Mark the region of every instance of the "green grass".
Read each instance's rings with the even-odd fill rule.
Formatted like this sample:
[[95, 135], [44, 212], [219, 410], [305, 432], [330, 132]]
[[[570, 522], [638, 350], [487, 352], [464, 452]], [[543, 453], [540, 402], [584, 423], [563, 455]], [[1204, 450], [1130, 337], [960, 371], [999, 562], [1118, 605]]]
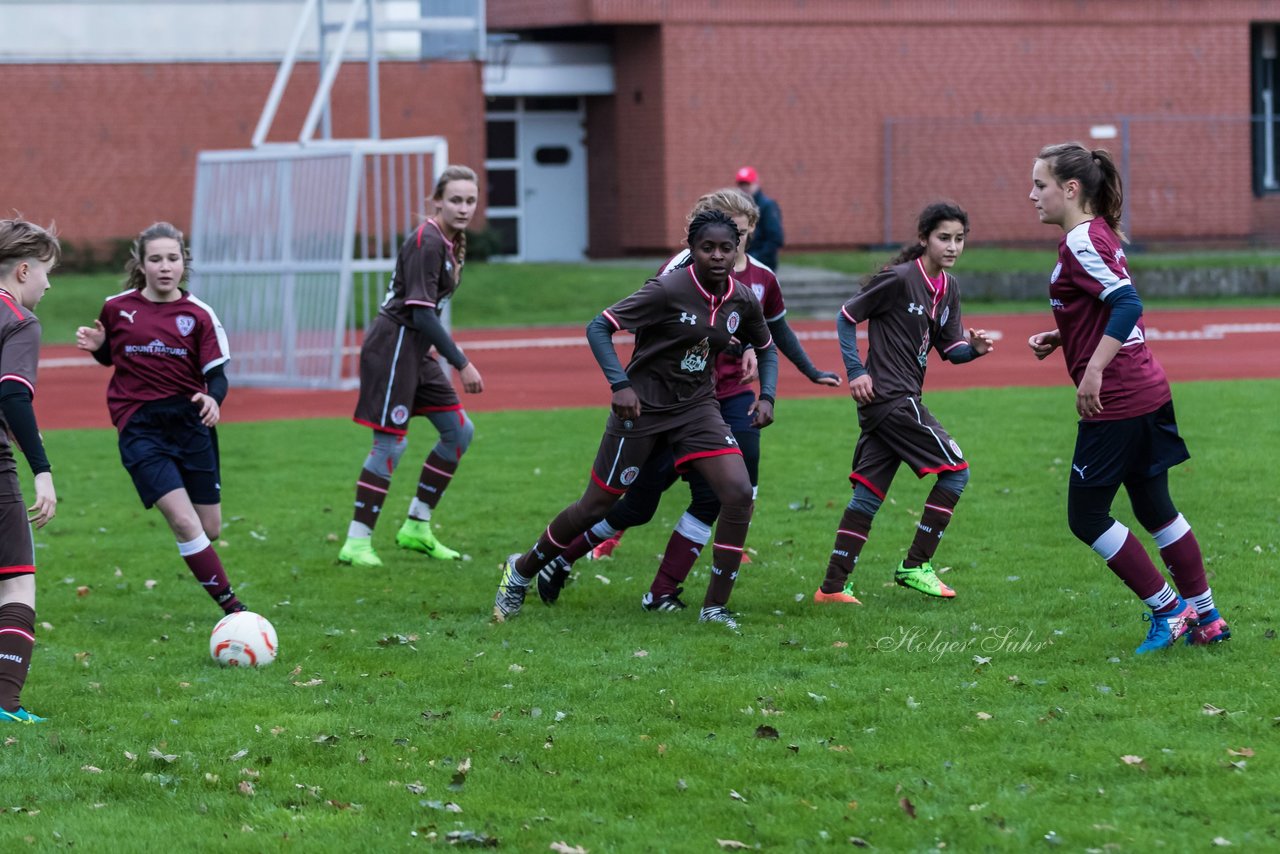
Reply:
[[[694, 614], [645, 614], [636, 606], [688, 493], [672, 490], [653, 525], [631, 532], [611, 561], [584, 564], [553, 610], [532, 599], [517, 620], [498, 626], [488, 620], [500, 559], [531, 544], [547, 520], [582, 489], [604, 419], [603, 409], [475, 415], [477, 438], [437, 516], [437, 534], [472, 560], [445, 566], [389, 546], [432, 432], [417, 424], [376, 538], [387, 567], [357, 572], [333, 563], [368, 434], [340, 420], [229, 425], [222, 430], [226, 528], [220, 550], [243, 599], [277, 626], [282, 658], [262, 671], [220, 670], [208, 660], [207, 637], [218, 612], [186, 572], [158, 513], [140, 510], [107, 431], [54, 431], [46, 436], [61, 499], [58, 518], [38, 535], [40, 637], [24, 701], [51, 722], [3, 731], [0, 835], [9, 850], [326, 850], [443, 848], [448, 832], [480, 834], [509, 850], [545, 851], [557, 840], [592, 851], [719, 851], [718, 838], [778, 852], [846, 847], [855, 836], [882, 850], [1027, 850], [1055, 838], [1065, 850], [1207, 849], [1218, 836], [1247, 851], [1274, 847], [1280, 830], [1274, 589], [1280, 499], [1257, 476], [1259, 462], [1280, 454], [1276, 431], [1254, 431], [1243, 445], [1238, 426], [1280, 406], [1280, 381], [1182, 384], [1174, 390], [1193, 458], [1170, 475], [1176, 502], [1195, 527], [1235, 637], [1228, 645], [1134, 658], [1142, 607], [1065, 526], [1064, 500], [1074, 428], [1069, 388], [939, 393], [926, 398], [973, 461], [973, 478], [937, 558], [959, 598], [933, 601], [887, 583], [908, 542], [929, 484], [902, 473], [877, 519], [855, 580], [861, 609], [817, 608], [811, 604], [844, 502], [855, 429], [847, 400], [779, 401], [778, 422], [765, 433], [761, 493], [748, 545], [755, 551], [732, 600], [744, 619], [741, 638], [695, 622]], [[705, 560], [685, 596], [696, 603], [706, 584]], [[1133, 525], [1123, 499], [1116, 514]]]

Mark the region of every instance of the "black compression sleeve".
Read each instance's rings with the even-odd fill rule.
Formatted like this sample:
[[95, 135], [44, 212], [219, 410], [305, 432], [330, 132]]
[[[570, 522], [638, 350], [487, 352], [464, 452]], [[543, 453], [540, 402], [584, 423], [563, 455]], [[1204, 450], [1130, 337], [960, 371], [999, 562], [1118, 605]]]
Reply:
[[221, 406], [227, 395], [229, 387], [223, 364], [219, 364], [205, 373], [205, 380], [208, 394]]
[[413, 312], [414, 327], [424, 335], [446, 361], [456, 369], [461, 370], [470, 362], [462, 353], [440, 322], [439, 318], [434, 309], [423, 307], [414, 307]]
[[3, 413], [4, 419], [34, 474], [51, 471], [51, 467], [46, 456], [34, 414], [30, 389], [22, 383], [12, 380], [0, 383], [0, 409]]
[[612, 341], [613, 327], [601, 313], [591, 320], [586, 328], [586, 336], [592, 352], [610, 385], [612, 392], [629, 387], [631, 383], [618, 357]]

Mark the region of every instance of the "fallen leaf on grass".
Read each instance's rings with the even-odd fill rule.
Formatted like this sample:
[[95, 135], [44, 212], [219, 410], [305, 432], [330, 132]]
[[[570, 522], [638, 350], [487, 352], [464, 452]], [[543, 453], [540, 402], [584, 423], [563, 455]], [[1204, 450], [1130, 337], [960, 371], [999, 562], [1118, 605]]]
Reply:
[[831, 645], [835, 648], [848, 648], [848, 643], [843, 641], [836, 641]]
[[243, 780], [238, 783], [238, 789], [240, 793], [249, 796], [254, 795], [255, 791], [254, 785], [251, 781]]
[[908, 798], [904, 797], [900, 799], [899, 805], [906, 815], [911, 819], [916, 819], [916, 809], [913, 803]]
[[137, 760], [137, 755], [129, 751], [124, 751], [123, 754], [130, 762]]
[[849, 843], [855, 847], [863, 848], [867, 848], [871, 847], [870, 843], [866, 840], [862, 838], [854, 836], [855, 837], [849, 837]]
[[301, 665], [297, 665], [293, 670], [291, 670], [288, 676], [292, 677], [300, 674], [302, 670]]
[[730, 790], [729, 795], [730, 798], [747, 804], [747, 800], [735, 790]]
[[1203, 715], [1211, 716], [1215, 716], [1224, 714], [1226, 710], [1217, 707], [1209, 703], [1205, 703], [1202, 708]]
[[89, 587], [84, 585], [76, 587], [76, 593], [78, 597], [83, 597], [87, 596], [91, 592]]
[[599, 574], [595, 574], [595, 578], [603, 584], [607, 585], [611, 583], [611, 581], [609, 578]]
[[1248, 747], [1244, 747], [1238, 750], [1232, 749], [1228, 749], [1227, 752], [1229, 755], [1243, 757], [1252, 757], [1256, 754], [1253, 749]]
[[407, 784], [404, 787], [412, 794], [422, 794], [426, 791], [426, 787], [419, 781]]
[[550, 844], [549, 849], [558, 854], [587, 854], [588, 850], [580, 846], [571, 845], [562, 841], [557, 841]]
[[1213, 839], [1213, 843], [1215, 846], [1224, 847], [1231, 846], [1233, 843], [1229, 840], [1223, 837], [1219, 836]]
[[991, 657], [989, 657], [978, 655], [973, 655], [973, 661], [979, 666], [987, 664], [991, 662]]
[[638, 658], [648, 657], [649, 653], [645, 650], [637, 650], [633, 655]]
[[296, 681], [292, 684], [297, 687], [312, 687], [320, 685], [324, 683], [324, 680], [317, 678], [313, 678], [313, 679], [303, 682]]
[[102, 769], [92, 765], [83, 765], [80, 770], [90, 773], [102, 773]]
[[249, 751], [246, 749], [242, 749], [228, 757], [228, 762], [236, 762], [248, 755]]
[[144, 583], [145, 589], [149, 590], [154, 589], [157, 585], [157, 581], [153, 579], [147, 579]]
[[721, 839], [717, 838], [716, 841], [719, 846], [723, 849], [730, 850], [745, 850], [750, 848], [750, 846], [742, 842], [737, 840]]
[[1123, 763], [1127, 765], [1137, 766], [1144, 769], [1146, 768], [1144, 760], [1142, 757], [1134, 755], [1122, 755], [1120, 758]]
[[976, 712], [976, 717], [981, 720], [991, 720], [993, 716], [991, 714], [984, 712]]
[[775, 727], [765, 725], [761, 725], [756, 728], [755, 733], [755, 737], [759, 739], [767, 739], [778, 740], [779, 734]]
[[165, 754], [156, 747], [152, 747], [149, 751], [148, 755], [154, 759], [161, 760], [167, 763], [173, 763], [179, 756], [175, 754]]
[[4, 742], [4, 746], [7, 747], [12, 745], [18, 743], [18, 739], [11, 736], [6, 736]]

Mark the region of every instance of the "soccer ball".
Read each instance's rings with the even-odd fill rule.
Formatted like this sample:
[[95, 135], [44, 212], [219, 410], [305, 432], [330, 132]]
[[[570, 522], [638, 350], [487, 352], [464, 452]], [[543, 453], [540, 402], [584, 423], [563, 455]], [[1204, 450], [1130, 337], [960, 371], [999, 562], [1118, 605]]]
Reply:
[[213, 628], [210, 638], [210, 653], [213, 659], [223, 666], [258, 667], [265, 666], [276, 659], [278, 648], [276, 631], [267, 619], [251, 611], [241, 611], [224, 616]]

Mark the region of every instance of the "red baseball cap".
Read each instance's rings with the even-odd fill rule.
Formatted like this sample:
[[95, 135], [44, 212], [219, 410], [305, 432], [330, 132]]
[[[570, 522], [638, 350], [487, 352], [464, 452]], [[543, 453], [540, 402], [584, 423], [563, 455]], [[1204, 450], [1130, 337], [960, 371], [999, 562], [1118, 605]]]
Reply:
[[736, 183], [758, 183], [758, 175], [756, 169], [750, 166], [745, 166], [736, 171]]

